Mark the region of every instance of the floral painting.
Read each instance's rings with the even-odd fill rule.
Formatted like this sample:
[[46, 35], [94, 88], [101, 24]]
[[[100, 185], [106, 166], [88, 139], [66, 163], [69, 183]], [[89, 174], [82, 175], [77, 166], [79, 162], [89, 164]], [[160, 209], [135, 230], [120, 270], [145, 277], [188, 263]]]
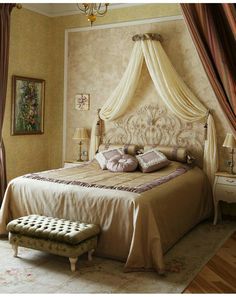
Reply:
[[80, 110], [89, 110], [90, 102], [90, 95], [88, 94], [77, 94], [75, 97], [75, 109]]
[[12, 116], [12, 135], [38, 134], [43, 134], [43, 123], [44, 107], [44, 103], [45, 81], [40, 79], [21, 77], [17, 76], [13, 76]]

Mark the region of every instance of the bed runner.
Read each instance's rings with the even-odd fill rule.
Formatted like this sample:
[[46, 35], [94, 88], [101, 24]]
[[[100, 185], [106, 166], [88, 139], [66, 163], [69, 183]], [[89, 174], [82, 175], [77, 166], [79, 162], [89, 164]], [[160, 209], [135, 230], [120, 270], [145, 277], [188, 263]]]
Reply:
[[[154, 173], [151, 178], [151, 173], [142, 173], [138, 174], [138, 178], [142, 175], [149, 175], [150, 180], [142, 182], [135, 186], [129, 186], [117, 184], [118, 185], [110, 185], [106, 183], [106, 176], [103, 181], [95, 182], [82, 181], [87, 178], [83, 176], [78, 179], [78, 171], [91, 164], [91, 162], [84, 164], [72, 168], [77, 171], [75, 175], [72, 174], [71, 170], [69, 171], [67, 176], [59, 173], [69, 169], [65, 168], [36, 173], [29, 174], [22, 176], [25, 178], [50, 182], [62, 184], [73, 185], [84, 187], [89, 187], [105, 189], [111, 189], [131, 192], [138, 193], [142, 193], [167, 182], [187, 172], [191, 168], [186, 165], [175, 166], [174, 166], [161, 176], [156, 177]], [[128, 177], [126, 173], [121, 173], [117, 174], [111, 173], [113, 180], [125, 174], [128, 178], [132, 177], [138, 179], [131, 172]], [[93, 172], [97, 176], [101, 175], [105, 173], [108, 179], [110, 178], [106, 169], [106, 171], [99, 169], [103, 172]], [[161, 169], [159, 172], [158, 172], [160, 176]]]

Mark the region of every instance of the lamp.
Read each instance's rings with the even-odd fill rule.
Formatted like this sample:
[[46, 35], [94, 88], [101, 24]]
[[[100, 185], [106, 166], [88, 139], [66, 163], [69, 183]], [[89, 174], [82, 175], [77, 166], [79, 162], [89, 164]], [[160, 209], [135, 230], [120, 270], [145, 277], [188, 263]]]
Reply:
[[234, 150], [236, 147], [236, 142], [234, 137], [231, 133], [227, 133], [227, 134], [224, 141], [223, 146], [223, 147], [230, 148], [231, 150], [230, 155], [231, 153], [231, 161], [229, 163], [230, 170], [230, 174], [234, 174], [233, 170], [234, 164], [233, 156], [234, 154]]
[[77, 3], [77, 6], [79, 10], [83, 12], [87, 16], [88, 20], [89, 21], [90, 21], [92, 27], [93, 22], [95, 21], [97, 16], [99, 16], [100, 17], [105, 15], [108, 9], [109, 3], [80, 3], [82, 4]]
[[81, 157], [82, 151], [82, 147], [83, 141], [84, 141], [88, 139], [88, 135], [87, 130], [86, 128], [76, 128], [73, 136], [73, 140], [75, 140], [79, 141], [79, 154], [77, 162], [78, 161], [83, 161]]

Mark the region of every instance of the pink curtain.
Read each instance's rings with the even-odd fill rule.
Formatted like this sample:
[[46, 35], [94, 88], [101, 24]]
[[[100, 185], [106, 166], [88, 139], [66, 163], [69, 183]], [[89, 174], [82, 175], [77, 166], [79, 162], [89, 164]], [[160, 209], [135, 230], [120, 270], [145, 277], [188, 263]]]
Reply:
[[4, 116], [6, 96], [7, 89], [8, 73], [9, 48], [10, 30], [10, 15], [13, 8], [16, 4], [0, 4], [0, 205], [3, 198], [7, 183], [6, 176], [6, 171], [5, 150], [4, 145], [2, 137], [2, 131]]
[[236, 13], [235, 4], [208, 4], [204, 3], [200, 4], [188, 4], [181, 4], [181, 6], [186, 23], [191, 35], [207, 75], [218, 100], [225, 114], [236, 135]]

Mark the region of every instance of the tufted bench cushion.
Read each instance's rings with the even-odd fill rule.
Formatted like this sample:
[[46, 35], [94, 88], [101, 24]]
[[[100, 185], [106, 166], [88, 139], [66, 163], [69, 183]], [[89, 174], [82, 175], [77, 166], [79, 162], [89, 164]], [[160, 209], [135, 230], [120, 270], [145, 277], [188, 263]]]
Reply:
[[50, 217], [35, 215], [30, 215], [28, 216], [21, 217], [10, 222], [7, 227], [7, 230], [11, 232], [33, 237], [49, 239], [53, 241], [57, 241], [76, 245], [84, 240], [92, 237], [97, 235], [100, 231], [98, 226], [94, 224], [89, 224], [77, 221], [73, 221], [62, 219]]
[[21, 246], [44, 251], [63, 256], [68, 256], [71, 264], [71, 270], [74, 271], [78, 256], [86, 252], [89, 252], [89, 259], [91, 259], [91, 255], [97, 245], [97, 237], [100, 231], [99, 226], [92, 224], [50, 217], [35, 215], [31, 215], [27, 216], [21, 217], [12, 221], [7, 225], [7, 229], [9, 232], [9, 240], [12, 245], [15, 252], [15, 256], [17, 256], [18, 246]]

